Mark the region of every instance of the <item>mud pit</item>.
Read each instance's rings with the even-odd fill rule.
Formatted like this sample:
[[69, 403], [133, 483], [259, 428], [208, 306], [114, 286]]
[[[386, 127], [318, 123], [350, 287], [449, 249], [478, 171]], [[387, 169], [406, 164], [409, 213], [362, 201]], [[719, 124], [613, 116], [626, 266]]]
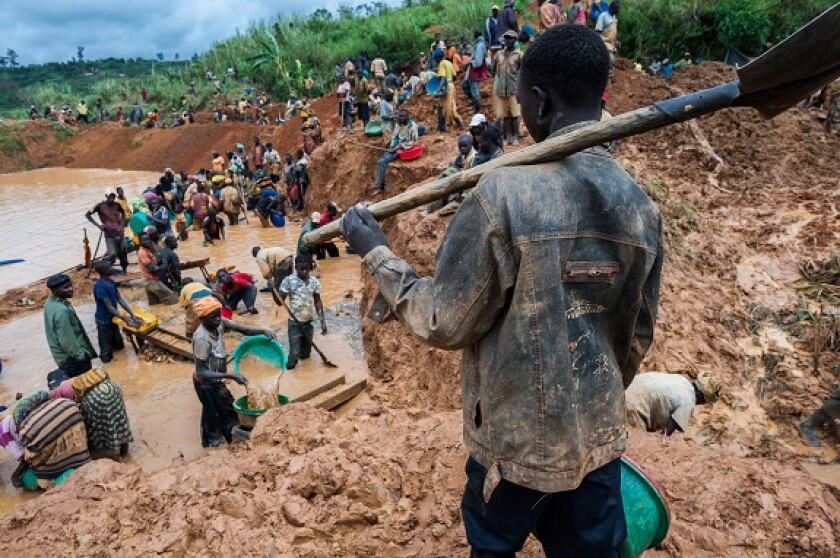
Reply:
[[[813, 326], [801, 308], [819, 309], [820, 301], [804, 298], [791, 285], [799, 280], [798, 265], [804, 259], [826, 259], [840, 230], [836, 217], [840, 142], [794, 109], [767, 123], [750, 111], [727, 111], [698, 121], [699, 129], [726, 164], [721, 167], [703, 150], [686, 124], [621, 142], [618, 158], [663, 210], [668, 248], [656, 338], [643, 369], [686, 373], [711, 372], [727, 386], [723, 402], [699, 410], [687, 434], [671, 439], [632, 430], [627, 453], [651, 472], [670, 496], [674, 520], [665, 544], [645, 556], [700, 557], [828, 557], [840, 555], [838, 467], [821, 464], [835, 457], [836, 442], [825, 434], [823, 448], [815, 450], [801, 446], [794, 425], [826, 396], [839, 355], [826, 347], [816, 373], [812, 370]], [[340, 419], [298, 404], [268, 412], [250, 444], [214, 452], [191, 463], [168, 466], [150, 474], [131, 465], [97, 462], [80, 470], [65, 484], [16, 509], [0, 525], [0, 546], [29, 555], [193, 555], [303, 555], [452, 556], [467, 554], [458, 507], [464, 477], [457, 354], [428, 349], [394, 322], [379, 327], [363, 321], [364, 349], [373, 378], [368, 401]], [[366, 196], [377, 154], [371, 150], [332, 141], [313, 154], [313, 208], [334, 199], [344, 207]], [[668, 83], [634, 73], [619, 64], [608, 110], [617, 114], [665, 97], [732, 79], [731, 70], [711, 64], [679, 73]], [[424, 273], [434, 273], [434, 256], [449, 220], [411, 212], [385, 222], [392, 248]], [[387, 190], [392, 194], [437, 174], [454, 155], [455, 134], [426, 136], [427, 155], [417, 162], [392, 164]], [[363, 312], [373, 295], [373, 283], [363, 275]], [[540, 556], [536, 542], [529, 541], [523, 556]]]

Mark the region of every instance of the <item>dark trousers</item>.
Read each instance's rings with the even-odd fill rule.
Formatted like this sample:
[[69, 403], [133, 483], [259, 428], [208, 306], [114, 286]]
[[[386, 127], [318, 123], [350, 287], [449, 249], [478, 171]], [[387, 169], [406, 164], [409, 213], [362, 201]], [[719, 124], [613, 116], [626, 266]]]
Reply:
[[833, 391], [824, 403], [821, 410], [828, 415], [831, 419], [840, 420], [840, 389]]
[[338, 248], [333, 242], [327, 242], [317, 246], [314, 250], [316, 254], [317, 259], [320, 260], [326, 259], [327, 255], [331, 257], [339, 257], [340, 252]]
[[233, 407], [234, 400], [232, 394], [222, 382], [213, 382], [202, 384], [194, 384], [195, 391], [202, 405], [201, 422], [201, 439], [203, 447], [215, 447], [220, 441], [220, 437], [224, 437], [229, 444], [232, 440], [231, 433], [232, 427], [239, 425], [238, 416]]
[[391, 162], [395, 161], [400, 157], [395, 153], [387, 152], [378, 160], [375, 177], [375, 188], [384, 189], [387, 169]]
[[312, 348], [311, 340], [314, 333], [314, 327], [311, 322], [303, 323], [301, 329], [294, 320], [288, 320], [289, 355], [287, 361], [287, 367], [291, 368], [297, 365], [299, 359], [307, 359], [310, 357]]
[[124, 341], [117, 325], [110, 321], [104, 322], [96, 319], [96, 324], [100, 353], [100, 358], [103, 364], [113, 361], [113, 351], [124, 350]]
[[247, 309], [253, 308], [258, 292], [256, 286], [251, 284], [246, 288], [239, 291], [231, 291], [228, 295], [226, 301], [226, 306], [235, 311], [240, 301], [244, 302]]
[[576, 490], [547, 494], [502, 480], [493, 492], [488, 503], [483, 501], [483, 488], [486, 470], [470, 457], [466, 464], [467, 482], [461, 506], [468, 541], [471, 547], [470, 558], [510, 558], [521, 550], [529, 534], [533, 532], [542, 545], [547, 558], [619, 558], [620, 547], [626, 537], [626, 528], [621, 495], [620, 460], [616, 460], [590, 473]]
[[68, 377], [72, 378], [84, 374], [92, 369], [91, 359], [78, 360], [73, 358], [70, 358], [66, 361], [58, 366]]

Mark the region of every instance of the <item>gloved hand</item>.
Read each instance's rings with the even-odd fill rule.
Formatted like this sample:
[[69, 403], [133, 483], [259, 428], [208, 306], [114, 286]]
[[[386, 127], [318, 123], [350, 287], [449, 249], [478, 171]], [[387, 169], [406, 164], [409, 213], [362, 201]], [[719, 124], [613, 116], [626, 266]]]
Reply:
[[356, 253], [363, 258], [374, 248], [380, 246], [387, 246], [387, 238], [370, 211], [363, 204], [358, 204], [347, 210], [340, 223], [340, 232]]

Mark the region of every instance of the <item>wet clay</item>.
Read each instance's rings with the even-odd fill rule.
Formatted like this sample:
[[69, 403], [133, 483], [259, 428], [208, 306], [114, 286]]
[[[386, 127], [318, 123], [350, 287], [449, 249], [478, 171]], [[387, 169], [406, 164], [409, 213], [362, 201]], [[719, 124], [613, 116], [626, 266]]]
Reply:
[[[49, 293], [42, 281], [22, 287], [17, 286], [80, 263], [82, 256], [81, 233], [85, 212], [104, 196], [105, 187], [123, 185], [129, 200], [157, 181], [159, 174], [97, 170], [49, 169], [0, 176], [0, 203], [4, 208], [7, 202], [18, 208], [18, 216], [11, 217], [19, 230], [6, 221], [0, 224], [0, 232], [15, 241], [4, 243], [6, 251], [20, 247], [28, 262], [6, 267], [0, 275], [0, 284], [13, 288], [0, 293], [0, 300], [29, 295], [37, 303], [20, 308], [0, 319], [0, 354], [4, 369], [0, 379], [0, 404], [11, 407], [16, 393], [25, 393], [46, 388], [46, 374], [56, 367], [49, 352], [43, 330], [42, 306]], [[135, 439], [129, 460], [149, 472], [194, 459], [208, 453], [200, 445], [198, 422], [200, 407], [192, 385], [193, 363], [176, 357], [148, 358], [136, 354], [126, 339], [126, 350], [115, 353], [115, 360], [104, 367], [111, 377], [122, 386]], [[204, 248], [201, 235], [194, 233], [177, 250], [182, 261], [210, 258], [209, 272], [226, 265], [235, 265], [238, 270], [254, 275], [261, 289], [266, 284], [251, 253], [252, 246], [296, 248], [301, 223], [290, 222], [286, 227], [263, 229], [252, 216], [249, 223], [227, 228], [227, 240]], [[361, 268], [358, 257], [345, 254], [343, 243], [341, 257], [319, 262], [315, 274], [321, 281], [329, 326], [334, 312], [330, 307], [356, 298]], [[246, 325], [275, 330], [282, 345], [287, 349], [286, 325], [288, 318], [285, 310], [277, 307], [268, 293], [260, 293], [257, 301], [258, 315], [240, 314], [244, 309], [241, 304], [233, 320]], [[71, 274], [77, 295], [71, 300], [94, 346], [98, 346], [93, 315], [95, 310], [91, 294], [96, 272], [87, 280], [85, 269]], [[365, 371], [365, 364], [348, 344], [348, 326], [323, 337], [317, 331], [315, 340], [348, 371]], [[120, 288], [133, 305], [150, 310], [159, 318], [161, 325], [175, 332], [184, 334], [183, 310], [177, 305], [148, 307], [144, 291], [134, 283]], [[328, 374], [316, 356], [304, 362], [282, 383], [292, 395], [306, 392], [321, 374]], [[0, 452], [0, 515], [7, 512], [29, 497], [11, 486], [9, 479], [15, 465], [5, 452]], [[230, 332], [225, 336], [230, 352], [243, 337]], [[236, 398], [245, 394], [245, 389], [231, 382], [229, 387]], [[87, 224], [92, 252], [95, 247], [94, 226]], [[183, 275], [202, 280], [199, 269], [186, 271]], [[257, 379], [267, 383], [271, 376], [248, 370]], [[130, 272], [136, 271], [136, 254], [130, 254]]]

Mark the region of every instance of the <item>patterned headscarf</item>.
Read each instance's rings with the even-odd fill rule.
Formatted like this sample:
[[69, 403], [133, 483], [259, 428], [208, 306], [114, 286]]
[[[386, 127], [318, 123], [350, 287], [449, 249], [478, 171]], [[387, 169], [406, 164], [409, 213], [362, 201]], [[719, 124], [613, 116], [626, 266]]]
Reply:
[[75, 394], [75, 401], [81, 401], [85, 394], [92, 389], [108, 378], [107, 372], [101, 369], [93, 369], [83, 374], [72, 379], [72, 387]]
[[47, 391], [41, 391], [34, 392], [29, 394], [16, 401], [12, 413], [15, 424], [18, 429], [32, 411], [42, 404], [51, 399]]

